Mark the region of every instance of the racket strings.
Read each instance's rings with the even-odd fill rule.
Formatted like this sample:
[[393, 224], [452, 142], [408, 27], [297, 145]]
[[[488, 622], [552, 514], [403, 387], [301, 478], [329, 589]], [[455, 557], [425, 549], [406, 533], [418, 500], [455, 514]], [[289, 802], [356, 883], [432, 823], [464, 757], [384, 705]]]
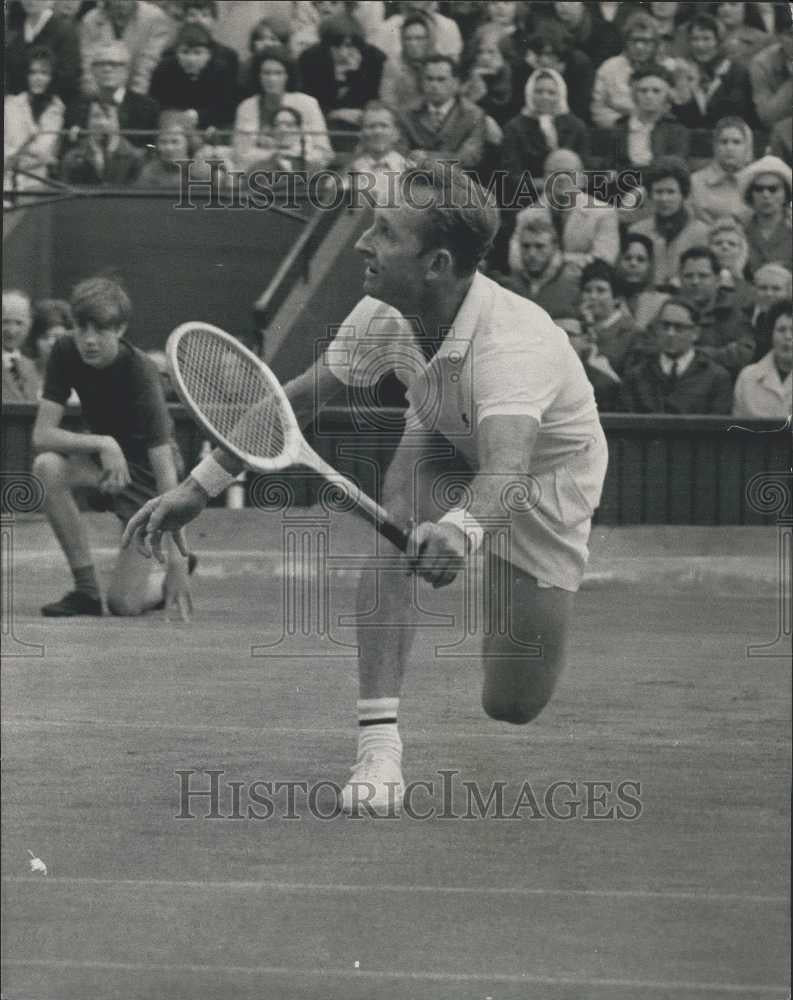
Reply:
[[184, 386], [196, 405], [219, 435], [241, 451], [262, 459], [274, 459], [284, 452], [287, 443], [286, 426], [283, 416], [283, 404], [279, 394], [255, 363], [229, 344], [208, 332], [195, 328], [182, 337], [177, 348], [176, 361]]

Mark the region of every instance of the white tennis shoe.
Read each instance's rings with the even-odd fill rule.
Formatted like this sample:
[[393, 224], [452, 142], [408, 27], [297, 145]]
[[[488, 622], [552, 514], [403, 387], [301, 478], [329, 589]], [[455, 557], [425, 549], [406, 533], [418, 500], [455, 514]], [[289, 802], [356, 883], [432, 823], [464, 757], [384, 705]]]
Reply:
[[341, 808], [344, 813], [359, 816], [397, 816], [401, 811], [404, 792], [404, 784], [399, 757], [391, 753], [375, 750], [368, 750], [352, 768], [350, 778], [341, 793]]

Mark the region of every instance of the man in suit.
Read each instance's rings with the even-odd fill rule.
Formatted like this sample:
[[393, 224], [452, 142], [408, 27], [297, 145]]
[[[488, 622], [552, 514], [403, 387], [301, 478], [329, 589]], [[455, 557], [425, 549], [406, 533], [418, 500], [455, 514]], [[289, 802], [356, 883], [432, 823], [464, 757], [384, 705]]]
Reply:
[[416, 159], [432, 158], [453, 160], [464, 169], [475, 170], [482, 159], [485, 140], [485, 114], [480, 108], [460, 95], [460, 70], [454, 59], [448, 56], [432, 55], [425, 60], [422, 71], [422, 102], [402, 115], [401, 124], [409, 146]]
[[22, 354], [20, 348], [30, 330], [32, 319], [30, 298], [24, 293], [17, 290], [10, 290], [2, 292], [2, 394], [4, 402], [35, 402], [40, 388], [38, 375], [33, 361]]
[[[129, 52], [123, 41], [113, 41], [102, 44], [95, 50], [91, 60], [91, 69], [95, 84], [96, 96], [102, 103], [116, 105], [121, 132], [146, 133], [150, 134], [131, 134], [125, 137], [136, 146], [141, 147], [152, 141], [158, 126], [159, 107], [156, 101], [147, 95], [137, 93], [128, 89], [129, 65]], [[76, 126], [82, 129], [87, 127], [88, 114], [92, 99], [83, 97], [67, 106], [64, 127], [68, 129]]]
[[22, 18], [15, 16], [15, 12], [10, 10], [5, 43], [5, 61], [6, 93], [12, 94], [21, 93], [27, 89], [27, 70], [29, 53], [34, 48], [47, 48], [53, 55], [54, 76], [53, 90], [66, 105], [80, 93], [81, 59], [79, 35], [75, 22], [69, 17], [55, 13], [52, 0], [22, 0], [21, 7]]
[[733, 394], [731, 377], [726, 369], [694, 349], [700, 334], [700, 316], [698, 310], [688, 298], [670, 297], [662, 308], [656, 323], [659, 350], [656, 356], [650, 357], [631, 368], [623, 377], [618, 406], [620, 410], [635, 413], [716, 414], [731, 412]]

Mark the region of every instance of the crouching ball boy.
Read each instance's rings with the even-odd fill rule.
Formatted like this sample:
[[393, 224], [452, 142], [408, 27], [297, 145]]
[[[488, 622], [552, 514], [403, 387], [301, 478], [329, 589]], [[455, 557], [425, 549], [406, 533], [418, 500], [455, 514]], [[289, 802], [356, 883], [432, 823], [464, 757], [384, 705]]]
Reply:
[[[45, 490], [44, 510], [74, 577], [74, 589], [59, 600], [42, 607], [43, 616], [102, 615], [103, 607], [85, 523], [73, 495], [76, 488], [88, 488], [91, 507], [115, 513], [123, 525], [146, 500], [178, 485], [180, 463], [159, 374], [152, 361], [124, 339], [132, 307], [125, 289], [116, 279], [100, 276], [83, 280], [74, 289], [70, 302], [77, 328], [55, 344], [48, 361], [43, 392], [33, 432], [33, 444], [37, 454], [32, 468]], [[165, 577], [152, 571], [152, 563], [131, 548], [120, 550], [107, 595], [107, 609], [114, 615], [138, 615], [151, 609], [176, 605], [185, 620], [191, 611], [187, 560], [169, 544]], [[66, 402], [73, 389], [79, 398], [87, 433], [73, 432], [60, 427]]]

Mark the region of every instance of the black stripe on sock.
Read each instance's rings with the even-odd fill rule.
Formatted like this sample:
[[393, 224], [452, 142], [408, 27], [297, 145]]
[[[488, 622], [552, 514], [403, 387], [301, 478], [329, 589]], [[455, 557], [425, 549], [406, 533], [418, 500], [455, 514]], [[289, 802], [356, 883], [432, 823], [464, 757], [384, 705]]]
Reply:
[[359, 720], [359, 726], [363, 727], [382, 724], [396, 724], [397, 720], [396, 715], [374, 719]]

